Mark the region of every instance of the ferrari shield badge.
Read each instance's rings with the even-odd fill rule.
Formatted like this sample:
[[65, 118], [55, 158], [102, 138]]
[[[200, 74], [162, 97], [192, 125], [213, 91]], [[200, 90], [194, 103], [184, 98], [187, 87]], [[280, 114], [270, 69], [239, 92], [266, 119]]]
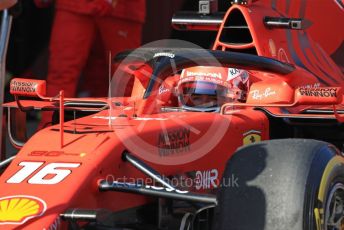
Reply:
[[243, 145], [246, 145], [258, 142], [262, 141], [261, 140], [261, 132], [256, 130], [251, 130], [243, 134]]

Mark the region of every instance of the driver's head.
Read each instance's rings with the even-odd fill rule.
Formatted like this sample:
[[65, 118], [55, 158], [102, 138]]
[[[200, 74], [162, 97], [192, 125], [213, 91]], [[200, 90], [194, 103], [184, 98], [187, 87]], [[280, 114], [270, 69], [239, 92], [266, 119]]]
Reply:
[[248, 71], [231, 68], [218, 67], [200, 66], [184, 69], [182, 72], [177, 87], [178, 100], [181, 106], [191, 109], [209, 111], [219, 109], [224, 103], [236, 101], [244, 102], [246, 99], [246, 95], [248, 90], [249, 78]]

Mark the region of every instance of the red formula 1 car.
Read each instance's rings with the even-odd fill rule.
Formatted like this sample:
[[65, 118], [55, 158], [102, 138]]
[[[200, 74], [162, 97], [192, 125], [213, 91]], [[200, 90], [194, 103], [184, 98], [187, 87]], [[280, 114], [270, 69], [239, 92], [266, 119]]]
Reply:
[[[111, 83], [109, 98], [86, 99], [64, 98], [63, 91], [54, 98], [45, 97], [45, 81], [15, 78], [11, 83], [11, 92], [16, 98], [15, 102], [6, 103], [9, 140], [20, 150], [17, 155], [1, 162], [0, 193], [0, 229], [210, 229], [295, 229], [344, 230], [344, 158], [342, 154], [343, 142], [343, 74], [340, 66], [343, 59], [343, 30], [333, 24], [319, 30], [308, 26], [321, 26], [326, 15], [341, 24], [344, 14], [342, 1], [253, 1], [235, 0], [226, 14], [212, 13], [212, 1], [200, 1], [200, 14], [182, 13], [174, 15], [173, 24], [180, 29], [196, 29], [219, 30], [212, 50], [171, 47], [158, 48], [146, 47], [117, 55], [114, 61], [119, 64]], [[25, 113], [32, 110], [54, 110], [53, 125], [39, 131], [26, 141], [24, 133]], [[312, 9], [325, 10], [318, 22]], [[324, 35], [318, 31], [328, 31]]]

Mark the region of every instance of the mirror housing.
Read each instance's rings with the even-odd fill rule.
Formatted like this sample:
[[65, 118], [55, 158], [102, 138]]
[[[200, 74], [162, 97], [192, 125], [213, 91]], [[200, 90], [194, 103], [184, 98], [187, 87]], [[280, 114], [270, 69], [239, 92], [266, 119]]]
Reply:
[[295, 94], [295, 101], [297, 104], [304, 105], [335, 105], [341, 103], [343, 98], [343, 91], [341, 87], [320, 87], [316, 88], [300, 88], [296, 89]]
[[46, 94], [46, 81], [44, 80], [24, 79], [25, 78], [15, 78], [11, 80], [10, 87], [10, 93], [15, 96], [36, 97], [43, 98]]

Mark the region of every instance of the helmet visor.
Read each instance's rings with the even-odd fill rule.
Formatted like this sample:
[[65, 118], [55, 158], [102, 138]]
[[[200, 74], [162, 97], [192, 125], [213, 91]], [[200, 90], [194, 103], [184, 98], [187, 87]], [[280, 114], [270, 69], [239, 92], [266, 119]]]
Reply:
[[186, 82], [179, 85], [177, 91], [181, 104], [189, 107], [204, 108], [218, 107], [227, 102], [226, 97], [227, 99], [228, 90], [226, 87], [213, 83], [201, 81], [196, 81], [194, 82]]

